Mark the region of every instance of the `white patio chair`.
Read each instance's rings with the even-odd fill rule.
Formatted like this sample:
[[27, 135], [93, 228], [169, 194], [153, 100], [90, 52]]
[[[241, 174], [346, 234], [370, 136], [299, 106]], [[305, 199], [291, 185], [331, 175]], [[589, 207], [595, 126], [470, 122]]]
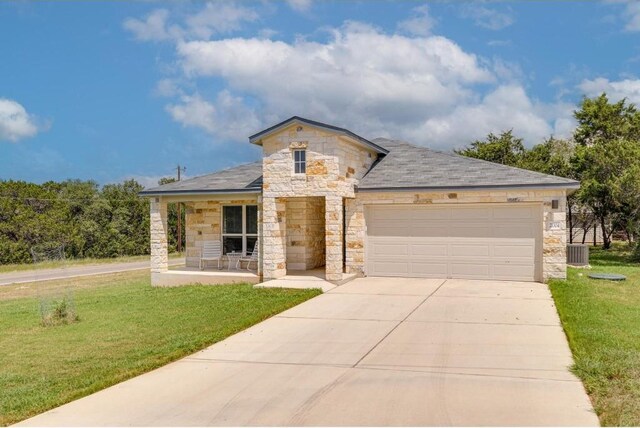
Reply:
[[199, 266], [200, 270], [203, 270], [203, 262], [208, 261], [213, 261], [217, 260], [218, 264], [218, 269], [220, 269], [220, 262], [222, 258], [222, 246], [220, 241], [204, 241], [202, 247], [201, 255], [200, 260]]
[[236, 264], [236, 269], [242, 268], [241, 267], [241, 262], [247, 262], [247, 266], [246, 267], [249, 272], [251, 270], [250, 267], [251, 262], [255, 262], [256, 264], [256, 268], [257, 270], [257, 265], [259, 258], [259, 248], [258, 241], [256, 241], [253, 251], [248, 255], [244, 257], [238, 259], [237, 263]]

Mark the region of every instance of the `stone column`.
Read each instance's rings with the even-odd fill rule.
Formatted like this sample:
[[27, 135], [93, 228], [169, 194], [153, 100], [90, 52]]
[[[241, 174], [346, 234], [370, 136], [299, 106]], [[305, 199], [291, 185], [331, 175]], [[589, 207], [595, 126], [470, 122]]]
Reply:
[[263, 239], [264, 235], [263, 228], [263, 200], [262, 195], [259, 194], [257, 204], [258, 209], [257, 211], [258, 233], [258, 243], [259, 253], [257, 269], [257, 274], [260, 278], [260, 280], [263, 280], [263, 270], [264, 250]]
[[152, 273], [159, 273], [167, 271], [168, 269], [167, 217], [167, 203], [163, 201], [160, 197], [155, 197], [150, 199], [150, 265]]
[[364, 244], [366, 229], [364, 214], [364, 206], [360, 203], [356, 202], [356, 199], [350, 198], [345, 200], [346, 222], [345, 238], [346, 244], [346, 264], [345, 269], [347, 273], [364, 274]]
[[343, 274], [343, 200], [341, 196], [327, 196], [325, 199], [325, 217], [326, 261], [325, 276], [327, 281], [338, 281], [342, 280]]
[[267, 197], [263, 197], [262, 210], [263, 244], [263, 276], [265, 280], [281, 278], [286, 275], [286, 208], [285, 199], [281, 198]]
[[[543, 280], [546, 281], [553, 278], [566, 279], [566, 244], [567, 240], [566, 233], [566, 196], [563, 194], [557, 196], [545, 197], [544, 203], [543, 224], [544, 229], [543, 234]], [[551, 205], [553, 199], [559, 200], [559, 207], [554, 210]]]

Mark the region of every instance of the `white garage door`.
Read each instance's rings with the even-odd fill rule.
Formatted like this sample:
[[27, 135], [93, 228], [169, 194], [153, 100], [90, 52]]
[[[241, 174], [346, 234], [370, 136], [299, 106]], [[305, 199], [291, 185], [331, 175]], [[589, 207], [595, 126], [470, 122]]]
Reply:
[[370, 276], [398, 276], [536, 281], [539, 277], [541, 258], [542, 225], [540, 205], [503, 204], [486, 205], [432, 205], [426, 206], [404, 205], [369, 206], [366, 210], [367, 233], [366, 250], [366, 273]]

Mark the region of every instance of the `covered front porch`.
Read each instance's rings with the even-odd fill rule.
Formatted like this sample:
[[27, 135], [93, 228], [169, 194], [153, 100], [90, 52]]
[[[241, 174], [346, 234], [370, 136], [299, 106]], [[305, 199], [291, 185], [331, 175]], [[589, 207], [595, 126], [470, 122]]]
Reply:
[[[248, 260], [253, 252], [259, 253], [260, 195], [254, 192], [241, 194], [171, 195], [151, 198], [150, 210], [151, 248], [151, 281], [153, 286], [173, 286], [191, 284], [205, 284], [209, 285], [243, 283], [255, 284], [261, 282], [261, 264], [259, 259]], [[169, 269], [168, 264], [167, 208], [170, 203], [181, 203], [185, 212], [185, 266]], [[213, 243], [219, 248], [214, 258], [202, 260], [203, 250], [206, 243]]]
[[[184, 285], [197, 283], [202, 284], [259, 283], [263, 281], [292, 280], [284, 283], [274, 282], [271, 286], [307, 285], [311, 288], [317, 288], [311, 283], [317, 279], [339, 285], [356, 276], [344, 273], [343, 199], [338, 197], [313, 196], [277, 198], [263, 198], [259, 193], [246, 194], [170, 195], [151, 198], [151, 277], [153, 285], [162, 286]], [[167, 208], [170, 203], [182, 203], [185, 213], [185, 267], [169, 270], [168, 263]], [[203, 259], [205, 247], [213, 242], [218, 246], [218, 256], [213, 259]], [[247, 261], [255, 253], [253, 260]]]

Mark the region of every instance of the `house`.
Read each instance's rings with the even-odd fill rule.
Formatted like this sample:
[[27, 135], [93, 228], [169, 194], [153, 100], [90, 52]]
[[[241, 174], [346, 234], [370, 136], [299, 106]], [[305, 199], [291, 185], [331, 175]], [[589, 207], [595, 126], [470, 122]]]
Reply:
[[[262, 147], [262, 160], [206, 175], [145, 190], [141, 194], [151, 199], [151, 254], [152, 282], [157, 285], [179, 282], [167, 280], [167, 202], [183, 202], [186, 210], [186, 268], [197, 272], [203, 241], [222, 241], [225, 252], [250, 253], [257, 240], [260, 252], [255, 281], [282, 278], [288, 271], [324, 268], [326, 280], [338, 283], [353, 275], [487, 279], [498, 280], [537, 281], [566, 277], [566, 195], [580, 186], [576, 181], [419, 147], [405, 142], [381, 138], [368, 140], [346, 129], [298, 117], [293, 117], [249, 137], [249, 142]], [[234, 281], [233, 273], [215, 272], [219, 276], [210, 282]]]

